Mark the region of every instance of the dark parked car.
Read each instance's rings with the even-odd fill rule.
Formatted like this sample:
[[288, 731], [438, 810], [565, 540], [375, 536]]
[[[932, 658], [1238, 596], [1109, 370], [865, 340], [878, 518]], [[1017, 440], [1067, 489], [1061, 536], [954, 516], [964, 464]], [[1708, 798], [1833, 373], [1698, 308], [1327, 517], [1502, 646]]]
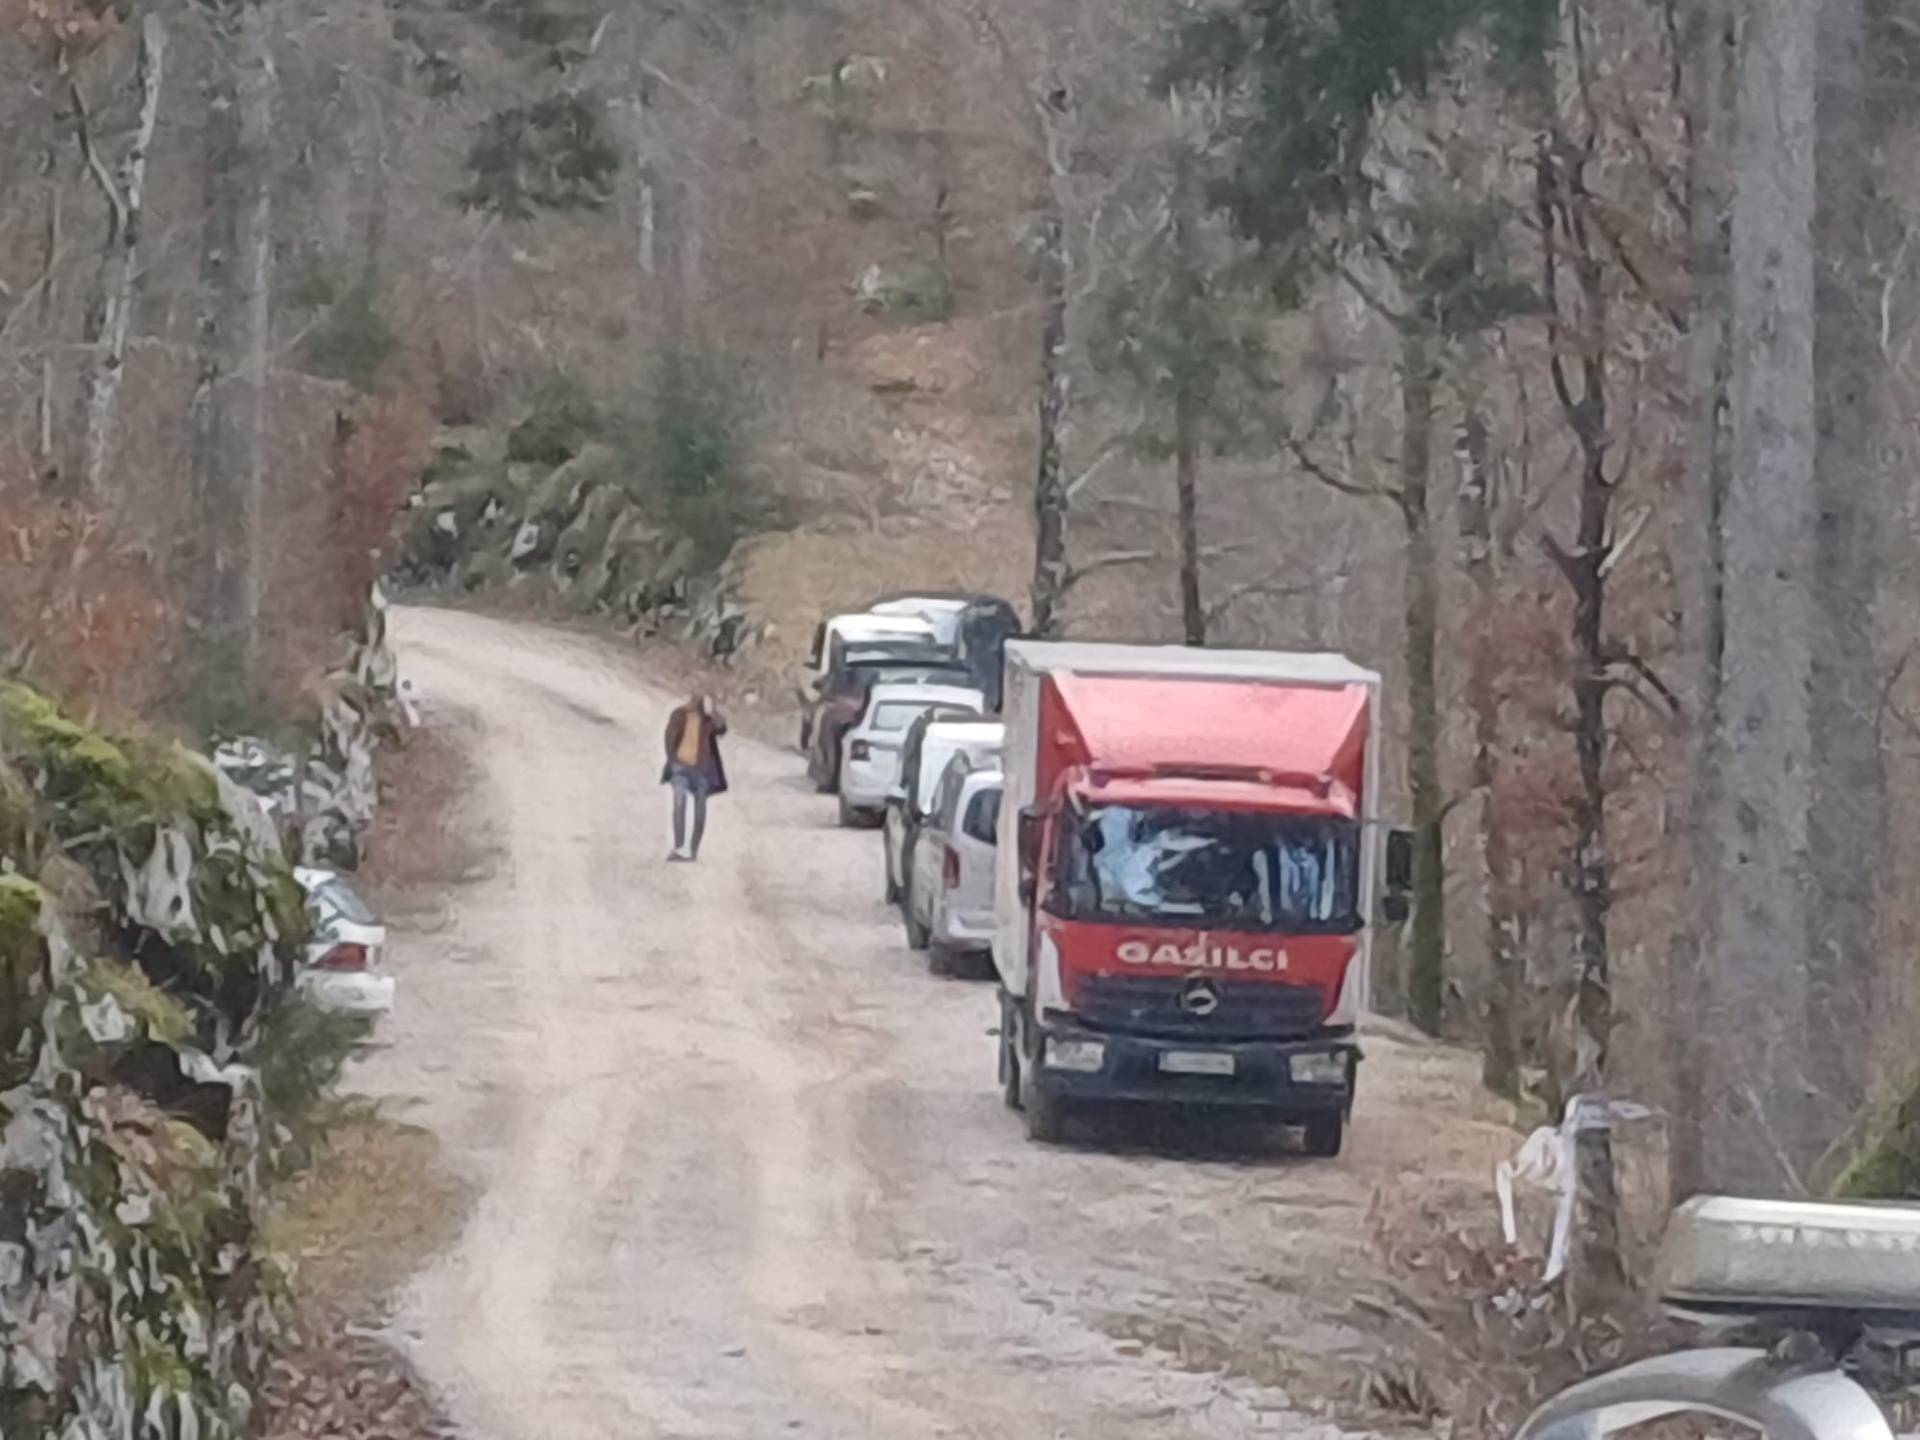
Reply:
[[878, 598], [867, 607], [875, 615], [920, 616], [933, 624], [944, 643], [950, 646], [956, 658], [968, 668], [974, 685], [987, 695], [990, 709], [999, 710], [1005, 642], [1021, 633], [1021, 621], [1015, 608], [1007, 600], [983, 593], [926, 591], [899, 593]]
[[966, 666], [934, 652], [904, 652], [895, 646], [845, 651], [819, 683], [816, 698], [808, 708], [804, 724], [809, 776], [822, 793], [832, 793], [838, 789], [842, 739], [863, 713], [867, 693], [875, 683], [969, 684], [971, 673]]

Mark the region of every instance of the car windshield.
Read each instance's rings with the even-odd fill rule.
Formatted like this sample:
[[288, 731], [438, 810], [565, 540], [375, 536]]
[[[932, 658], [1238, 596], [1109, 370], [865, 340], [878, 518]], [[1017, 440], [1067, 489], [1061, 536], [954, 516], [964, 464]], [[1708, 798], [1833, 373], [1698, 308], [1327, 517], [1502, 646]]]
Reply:
[[1349, 933], [1357, 928], [1358, 826], [1350, 821], [1232, 811], [1110, 805], [1078, 810], [1064, 835], [1057, 862], [1056, 906], [1072, 917], [1281, 933]]
[[325, 918], [339, 917], [355, 924], [370, 925], [377, 923], [375, 917], [354, 892], [338, 881], [331, 881], [318, 886], [310, 897], [309, 908]]

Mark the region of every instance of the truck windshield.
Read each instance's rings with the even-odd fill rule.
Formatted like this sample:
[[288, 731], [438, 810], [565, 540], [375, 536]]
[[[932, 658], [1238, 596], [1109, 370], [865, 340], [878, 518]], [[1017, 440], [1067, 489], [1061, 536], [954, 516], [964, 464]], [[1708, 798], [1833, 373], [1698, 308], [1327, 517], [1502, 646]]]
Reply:
[[1092, 807], [1070, 822], [1059, 850], [1055, 905], [1069, 917], [1279, 933], [1349, 933], [1357, 929], [1358, 825], [1348, 821], [1256, 813], [1112, 805]]

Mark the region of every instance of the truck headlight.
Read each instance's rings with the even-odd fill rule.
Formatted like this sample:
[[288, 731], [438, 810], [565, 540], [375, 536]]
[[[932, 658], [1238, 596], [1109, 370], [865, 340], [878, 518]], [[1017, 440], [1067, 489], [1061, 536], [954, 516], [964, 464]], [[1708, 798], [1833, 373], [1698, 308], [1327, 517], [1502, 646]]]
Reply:
[[1103, 1068], [1105, 1047], [1104, 1041], [1078, 1038], [1050, 1039], [1045, 1042], [1044, 1063], [1047, 1068], [1084, 1073], [1097, 1072]]
[[1339, 1086], [1346, 1084], [1348, 1067], [1345, 1056], [1337, 1052], [1310, 1052], [1291, 1055], [1288, 1060], [1290, 1077], [1294, 1083], [1316, 1085]]

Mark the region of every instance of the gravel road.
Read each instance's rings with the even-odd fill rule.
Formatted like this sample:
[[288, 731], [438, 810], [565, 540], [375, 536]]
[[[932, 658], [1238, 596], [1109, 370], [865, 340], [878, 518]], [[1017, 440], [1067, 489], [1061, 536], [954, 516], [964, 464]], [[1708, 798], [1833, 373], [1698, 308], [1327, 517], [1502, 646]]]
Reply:
[[1335, 1162], [1299, 1160], [1278, 1149], [1107, 1124], [1078, 1146], [1034, 1147], [1001, 1105], [994, 1080], [994, 996], [986, 983], [931, 978], [881, 903], [878, 839], [833, 828], [833, 806], [806, 788], [797, 756], [742, 738], [728, 748], [734, 792], [716, 801], [701, 863], [670, 866], [658, 738], [670, 704], [616, 647], [544, 629], [445, 611], [397, 610], [392, 628], [429, 720], [457, 733], [472, 767], [460, 817], [484, 856], [463, 884], [406, 897], [390, 918], [402, 1002], [359, 1081], [434, 1130], [479, 1197], [459, 1244], [412, 1283], [394, 1333], [471, 1440], [635, 1440], [639, 1437], [1144, 1437], [1330, 1433], [1324, 1400], [1379, 1358], [1378, 1330], [1352, 1319], [1346, 1297], [1371, 1283], [1369, 1208], [1381, 1188], [1424, 1184], [1486, 1195], [1487, 1165], [1511, 1140], [1464, 1113], [1471, 1062], [1451, 1051], [1371, 1040], [1348, 1155]]

